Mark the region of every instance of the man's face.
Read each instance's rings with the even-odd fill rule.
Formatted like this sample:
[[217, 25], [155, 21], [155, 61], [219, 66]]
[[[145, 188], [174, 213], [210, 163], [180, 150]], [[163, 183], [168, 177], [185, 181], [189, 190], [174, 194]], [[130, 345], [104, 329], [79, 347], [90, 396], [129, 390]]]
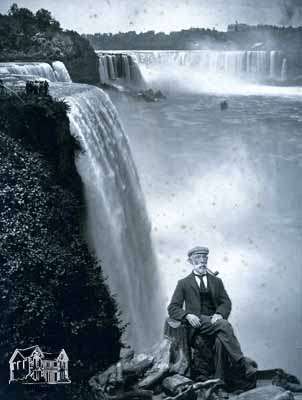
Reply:
[[199, 274], [206, 272], [207, 263], [208, 259], [208, 255], [203, 253], [193, 253], [190, 257], [189, 259], [191, 264], [193, 265], [193, 271], [194, 271]]

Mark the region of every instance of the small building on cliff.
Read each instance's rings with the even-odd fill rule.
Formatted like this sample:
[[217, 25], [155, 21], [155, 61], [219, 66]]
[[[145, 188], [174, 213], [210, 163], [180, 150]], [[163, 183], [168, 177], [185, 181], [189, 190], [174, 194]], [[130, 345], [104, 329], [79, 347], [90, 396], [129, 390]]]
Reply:
[[70, 383], [68, 372], [68, 363], [69, 359], [64, 349], [63, 348], [60, 352], [52, 353], [43, 352], [39, 346], [35, 345], [24, 349], [16, 349], [11, 357], [9, 361], [10, 369], [10, 376], [9, 383], [16, 383], [33, 384], [38, 383], [55, 384]]

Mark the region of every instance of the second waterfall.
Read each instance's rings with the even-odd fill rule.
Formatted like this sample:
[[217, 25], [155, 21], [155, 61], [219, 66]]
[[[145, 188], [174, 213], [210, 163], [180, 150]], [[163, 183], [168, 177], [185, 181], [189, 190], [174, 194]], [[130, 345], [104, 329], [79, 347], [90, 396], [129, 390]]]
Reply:
[[71, 107], [70, 116], [71, 130], [73, 135], [78, 138], [84, 151], [78, 156], [77, 167], [84, 185], [87, 214], [87, 235], [91, 246], [102, 263], [103, 271], [108, 277], [108, 281], [111, 292], [115, 294], [122, 313], [122, 320], [130, 323], [127, 329], [127, 341], [135, 350], [143, 350], [153, 344], [160, 338], [163, 316], [163, 302], [161, 296], [160, 283], [150, 235], [150, 225], [146, 211], [145, 202], [136, 170], [129, 147], [128, 141], [121, 124], [116, 110], [109, 98], [101, 89], [88, 87], [66, 98]]

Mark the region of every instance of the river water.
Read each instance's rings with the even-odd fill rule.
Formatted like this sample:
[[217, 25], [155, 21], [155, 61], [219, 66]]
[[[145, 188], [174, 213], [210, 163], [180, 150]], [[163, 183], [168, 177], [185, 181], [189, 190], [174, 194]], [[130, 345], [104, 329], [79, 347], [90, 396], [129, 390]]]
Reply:
[[[301, 260], [302, 238], [302, 184], [302, 102], [301, 89], [237, 85], [231, 90], [210, 90], [207, 94], [198, 90], [190, 90], [190, 85], [186, 85], [186, 89], [173, 91], [171, 82], [166, 86], [168, 98], [157, 103], [145, 103], [114, 92], [110, 95], [119, 112], [122, 122], [129, 137], [131, 150], [139, 173], [152, 224], [152, 232], [167, 304], [178, 280], [192, 271], [185, 258], [188, 248], [198, 245], [205, 245], [210, 248], [209, 267], [213, 270], [218, 270], [233, 302], [231, 321], [240, 340], [245, 353], [255, 359], [261, 368], [281, 367], [302, 377], [302, 279]], [[221, 100], [227, 100], [229, 107], [226, 111], [220, 111]]]

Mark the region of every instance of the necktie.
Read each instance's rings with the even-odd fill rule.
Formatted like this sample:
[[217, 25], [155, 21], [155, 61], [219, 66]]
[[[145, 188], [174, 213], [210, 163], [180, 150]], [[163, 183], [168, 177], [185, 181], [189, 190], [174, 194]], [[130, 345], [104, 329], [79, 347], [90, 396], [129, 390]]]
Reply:
[[206, 273], [205, 273], [201, 275], [200, 274], [196, 274], [196, 275], [200, 282], [200, 290], [201, 290], [205, 291], [206, 289], [203, 279], [203, 276], [206, 276]]

